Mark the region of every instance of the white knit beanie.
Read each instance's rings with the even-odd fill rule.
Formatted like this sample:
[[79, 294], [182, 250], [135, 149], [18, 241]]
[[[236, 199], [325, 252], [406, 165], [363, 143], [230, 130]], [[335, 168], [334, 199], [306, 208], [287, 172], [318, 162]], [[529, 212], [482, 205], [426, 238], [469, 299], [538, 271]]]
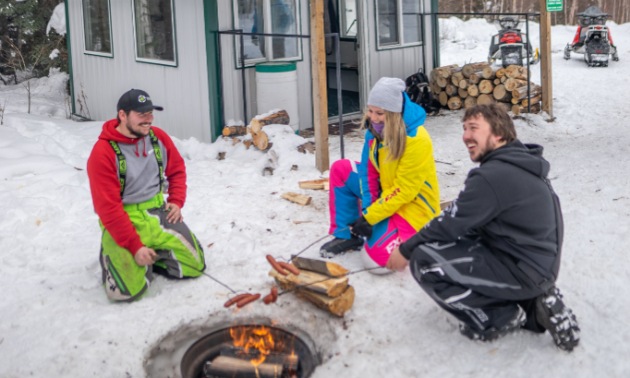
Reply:
[[401, 113], [403, 109], [403, 97], [402, 92], [404, 92], [406, 88], [405, 82], [398, 78], [383, 77], [377, 81], [377, 82], [369, 93], [368, 101], [368, 105], [375, 106], [394, 113]]

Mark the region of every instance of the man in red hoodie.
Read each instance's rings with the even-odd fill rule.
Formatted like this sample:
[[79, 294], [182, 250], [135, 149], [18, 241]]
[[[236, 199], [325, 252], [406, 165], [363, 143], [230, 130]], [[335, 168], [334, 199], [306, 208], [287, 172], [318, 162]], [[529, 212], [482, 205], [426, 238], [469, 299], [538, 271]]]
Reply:
[[[104, 123], [102, 132], [90, 155], [87, 167], [94, 206], [103, 232], [100, 259], [102, 270], [103, 284], [109, 299], [117, 301], [131, 301], [139, 298], [143, 295], [153, 279], [153, 272], [173, 278], [198, 277], [205, 268], [203, 249], [193, 234], [183, 222], [181, 212], [186, 196], [186, 174], [184, 161], [169, 136], [161, 129], [151, 126], [154, 110], [163, 111], [162, 107], [154, 106], [148, 94], [141, 90], [132, 89], [121, 96], [117, 104], [118, 117]], [[168, 188], [168, 199], [165, 204], [163, 193], [165, 184]]]

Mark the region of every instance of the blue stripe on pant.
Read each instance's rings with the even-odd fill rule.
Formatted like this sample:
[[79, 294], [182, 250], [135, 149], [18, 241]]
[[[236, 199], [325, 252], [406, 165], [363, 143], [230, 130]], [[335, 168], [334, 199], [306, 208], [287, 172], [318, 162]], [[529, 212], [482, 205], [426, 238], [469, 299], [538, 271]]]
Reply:
[[335, 234], [336, 238], [347, 239], [351, 239], [350, 229], [336, 233], [340, 230], [346, 228], [352, 223], [359, 218], [361, 210], [360, 203], [361, 193], [359, 173], [360, 163], [344, 159], [335, 162], [331, 168], [330, 181], [330, 198], [331, 204], [330, 208], [331, 216], [331, 228], [330, 232]]

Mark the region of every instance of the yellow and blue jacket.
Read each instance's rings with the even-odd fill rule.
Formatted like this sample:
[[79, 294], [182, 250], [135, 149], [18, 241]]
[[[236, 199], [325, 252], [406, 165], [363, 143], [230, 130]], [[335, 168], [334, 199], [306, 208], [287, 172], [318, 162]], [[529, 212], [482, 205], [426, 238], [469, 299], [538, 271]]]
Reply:
[[426, 113], [424, 109], [410, 100], [404, 91], [403, 119], [407, 130], [406, 148], [401, 159], [389, 161], [389, 148], [372, 131], [371, 127], [367, 130], [361, 159], [362, 163], [360, 173], [363, 213], [367, 221], [373, 225], [396, 214], [400, 215], [412, 226], [417, 230], [421, 229], [425, 224], [440, 213], [440, 197], [431, 138], [423, 125], [426, 118]]

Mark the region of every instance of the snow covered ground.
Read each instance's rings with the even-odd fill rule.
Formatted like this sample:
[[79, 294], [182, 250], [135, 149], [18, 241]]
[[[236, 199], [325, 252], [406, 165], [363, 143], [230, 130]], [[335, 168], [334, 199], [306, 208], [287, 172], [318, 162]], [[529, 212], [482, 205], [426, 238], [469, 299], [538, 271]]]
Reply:
[[[360, 273], [349, 278], [357, 293], [353, 309], [342, 319], [336, 319], [291, 295], [282, 296], [277, 305], [265, 306], [260, 301], [241, 310], [223, 309], [228, 291], [207, 277], [173, 282], [159, 276], [142, 300], [131, 304], [109, 304], [102, 287], [98, 260], [100, 233], [92, 206], [85, 164], [103, 122], [76, 123], [65, 119], [64, 73], [33, 81], [37, 86], [31, 115], [27, 115], [24, 91], [20, 86], [0, 87], [0, 106], [8, 99], [0, 140], [0, 284], [4, 291], [0, 305], [0, 377], [114, 377], [175, 376], [185, 346], [209, 330], [239, 320], [272, 319], [274, 323], [310, 337], [323, 361], [313, 377], [478, 377], [628, 377], [629, 371], [630, 304], [623, 289], [630, 285], [630, 264], [626, 264], [630, 237], [630, 163], [627, 130], [630, 119], [629, 97], [630, 25], [609, 24], [622, 59], [606, 68], [588, 68], [578, 55], [569, 61], [562, 60], [562, 47], [573, 38], [576, 27], [553, 27], [554, 123], [537, 114], [515, 122], [521, 141], [542, 144], [551, 166], [552, 182], [562, 201], [565, 223], [565, 244], [559, 286], [581, 323], [582, 344], [570, 355], [555, 349], [550, 336], [521, 331], [489, 344], [472, 342], [459, 335], [457, 322], [443, 311], [419, 288], [408, 271], [380, 277]], [[302, 139], [276, 128], [278, 165], [272, 176], [261, 175], [269, 156], [223, 141], [207, 145], [192, 139], [175, 141], [186, 161], [188, 176], [188, 199], [182, 215], [206, 249], [207, 272], [234, 288], [266, 293], [272, 285], [265, 254], [286, 258], [328, 232], [328, 201], [326, 192], [299, 190], [297, 181], [318, 178], [313, 155], [302, 155], [293, 149]], [[472, 164], [461, 141], [461, 112], [448, 112], [427, 120], [426, 126], [433, 139], [442, 199], [455, 198]], [[451, 20], [453, 34], [443, 41], [442, 64], [486, 60], [489, 37], [496, 29], [475, 19], [464, 23]], [[304, 208], [278, 197], [288, 190], [313, 196], [312, 204]], [[363, 139], [358, 134], [345, 139], [346, 157], [359, 159]], [[362, 267], [357, 253], [336, 259], [350, 270]], [[331, 161], [339, 158], [338, 138], [331, 137]], [[317, 246], [303, 255], [317, 258]], [[216, 160], [217, 152], [226, 152], [225, 160]]]

